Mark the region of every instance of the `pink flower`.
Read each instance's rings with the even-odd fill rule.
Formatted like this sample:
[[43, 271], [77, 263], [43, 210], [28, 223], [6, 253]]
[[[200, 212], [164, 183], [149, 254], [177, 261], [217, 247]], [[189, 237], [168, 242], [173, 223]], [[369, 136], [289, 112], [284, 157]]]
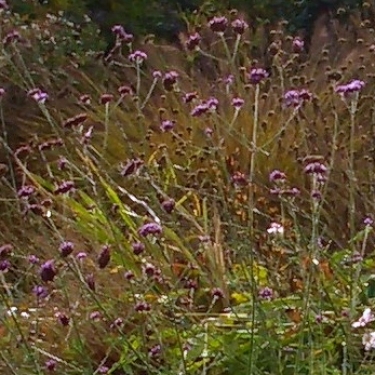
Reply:
[[352, 327], [355, 328], [364, 327], [369, 323], [375, 320], [375, 318], [370, 308], [366, 308], [363, 313], [361, 317], [356, 321], [352, 323]]

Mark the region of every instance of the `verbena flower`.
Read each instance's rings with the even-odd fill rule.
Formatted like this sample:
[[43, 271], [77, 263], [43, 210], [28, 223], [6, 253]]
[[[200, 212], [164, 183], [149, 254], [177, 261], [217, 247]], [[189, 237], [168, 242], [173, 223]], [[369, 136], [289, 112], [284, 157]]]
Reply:
[[106, 104], [111, 103], [109, 102], [113, 101], [114, 97], [112, 94], [102, 94], [100, 98], [100, 103], [105, 105]]
[[166, 211], [164, 212], [171, 213], [174, 209], [176, 204], [174, 199], [170, 198], [165, 200], [161, 203], [162, 208]]
[[272, 289], [268, 287], [264, 287], [259, 291], [258, 296], [262, 299], [270, 301], [273, 297], [273, 291]]
[[271, 235], [283, 235], [284, 233], [284, 228], [280, 223], [272, 222], [268, 228], [267, 229], [267, 233]]
[[224, 293], [222, 289], [216, 287], [211, 290], [211, 294], [214, 299], [222, 299], [224, 297]]
[[188, 50], [192, 51], [198, 49], [199, 47], [200, 42], [202, 38], [198, 32], [194, 32], [196, 33], [189, 35], [189, 36], [186, 42], [186, 46]]
[[250, 72], [249, 74], [248, 72], [248, 78], [250, 82], [250, 83], [255, 84], [259, 84], [259, 83], [267, 78], [268, 78], [269, 74], [268, 73], [265, 69], [261, 68], [252, 68]]
[[115, 34], [118, 41], [126, 43], [130, 43], [133, 41], [134, 37], [131, 33], [127, 33], [122, 25], [114, 25], [111, 30]]
[[57, 273], [53, 260], [49, 260], [47, 261], [41, 265], [40, 272], [41, 279], [45, 282], [48, 282], [53, 281]]
[[35, 189], [34, 186], [28, 185], [24, 185], [18, 190], [17, 194], [19, 198], [28, 198], [35, 193]]
[[319, 162], [313, 162], [308, 164], [305, 166], [304, 171], [306, 174], [325, 175], [327, 172], [327, 167], [323, 164]]
[[362, 338], [362, 343], [366, 352], [372, 349], [375, 349], [375, 332], [369, 332], [364, 334]]
[[0, 260], [0, 272], [4, 272], [9, 270], [11, 266], [11, 263], [6, 259], [2, 259], [4, 260]]
[[33, 294], [35, 294], [35, 295], [38, 299], [47, 297], [48, 296], [48, 292], [46, 288], [40, 285], [36, 285], [38, 286], [34, 286], [33, 290]]
[[239, 19], [235, 19], [231, 24], [232, 29], [238, 34], [242, 35], [248, 27], [249, 26], [245, 20], [237, 18]]
[[184, 103], [188, 104], [189, 103], [196, 99], [197, 99], [198, 95], [197, 92], [190, 92], [185, 94], [184, 93], [183, 99], [182, 97]]
[[224, 33], [227, 28], [228, 24], [228, 20], [226, 17], [222, 16], [223, 17], [213, 17], [208, 23], [209, 28], [213, 31], [219, 33]]
[[278, 170], [274, 170], [269, 174], [269, 178], [270, 182], [277, 183], [281, 182], [281, 183], [285, 181], [286, 179], [286, 175], [285, 173]]
[[355, 328], [365, 327], [368, 323], [373, 322], [375, 319], [375, 318], [370, 308], [366, 308], [363, 313], [361, 317], [356, 321], [352, 323], [352, 327]]
[[132, 248], [133, 252], [135, 255], [139, 255], [144, 252], [145, 248], [145, 245], [141, 242], [136, 242], [132, 244]]
[[28, 96], [29, 96], [35, 100], [37, 102], [41, 104], [44, 104], [48, 98], [49, 97], [47, 93], [43, 92], [41, 89], [37, 88], [35, 89], [33, 89], [28, 92]]
[[138, 65], [142, 64], [148, 57], [146, 53], [142, 51], [138, 50], [134, 51], [136, 52], [131, 53], [128, 57], [129, 60], [134, 63]]
[[103, 269], [104, 268], [109, 264], [111, 256], [110, 250], [109, 246], [105, 245], [99, 254], [98, 258], [98, 262], [99, 268]]
[[139, 228], [138, 232], [141, 236], [145, 237], [149, 235], [160, 235], [162, 232], [162, 228], [159, 224], [155, 223], [146, 223]]
[[244, 100], [242, 98], [236, 97], [234, 98], [233, 98], [231, 103], [232, 105], [236, 110], [240, 110], [244, 104]]
[[163, 78], [163, 85], [166, 91], [172, 91], [177, 83], [178, 77], [179, 79], [179, 74], [175, 71], [170, 71], [166, 73], [165, 74]]
[[63, 194], [67, 193], [71, 191], [75, 188], [75, 185], [73, 181], [64, 181], [55, 189], [54, 193], [57, 194]]
[[307, 90], [305, 89], [301, 89], [303, 90], [291, 90], [287, 91], [284, 95], [284, 102], [287, 107], [299, 107], [301, 106], [312, 98], [312, 94]]
[[160, 128], [163, 132], [167, 132], [173, 130], [176, 124], [177, 123], [173, 120], [163, 120], [161, 124]]
[[356, 80], [352, 80], [346, 84], [340, 85], [336, 87], [335, 91], [345, 98], [349, 97], [352, 94], [357, 93], [361, 91], [365, 85], [365, 81], [354, 79]]
[[292, 42], [293, 51], [296, 53], [302, 52], [304, 49], [304, 41], [299, 37], [295, 37]]
[[74, 245], [72, 242], [68, 241], [64, 241], [60, 244], [59, 249], [60, 253], [62, 257], [66, 257], [70, 255], [73, 251], [74, 249]]
[[54, 359], [50, 359], [46, 361], [45, 364], [46, 369], [50, 372], [54, 372], [56, 369], [57, 363]]

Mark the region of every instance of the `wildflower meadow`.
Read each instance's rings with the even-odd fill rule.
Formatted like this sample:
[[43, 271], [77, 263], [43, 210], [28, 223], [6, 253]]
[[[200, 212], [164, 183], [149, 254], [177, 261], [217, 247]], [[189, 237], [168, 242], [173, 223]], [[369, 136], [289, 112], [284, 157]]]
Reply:
[[334, 20], [318, 22], [306, 47], [303, 35], [290, 35], [285, 21], [253, 28], [245, 14], [234, 10], [208, 17], [199, 11], [189, 18], [188, 33], [181, 33], [179, 46], [164, 43], [153, 36], [133, 36], [124, 24], [111, 26], [115, 42], [109, 52], [89, 16], [80, 24], [69, 21], [62, 12], [27, 21], [0, 0], [0, 165], [1, 201], [0, 238], [0, 372], [6, 375], [56, 374], [61, 375], [150, 375], [331, 375], [374, 374], [375, 332], [375, 260], [374, 256], [375, 184], [375, 19], [353, 12], [349, 23], [343, 26]]

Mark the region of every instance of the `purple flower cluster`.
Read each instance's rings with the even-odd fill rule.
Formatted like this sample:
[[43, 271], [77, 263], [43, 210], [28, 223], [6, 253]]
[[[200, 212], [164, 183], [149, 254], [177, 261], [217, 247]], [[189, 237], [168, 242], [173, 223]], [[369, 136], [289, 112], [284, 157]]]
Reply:
[[301, 89], [303, 90], [291, 90], [287, 91], [284, 95], [284, 102], [287, 107], [293, 107], [297, 108], [301, 106], [312, 98], [312, 94], [307, 90], [305, 89]]
[[255, 84], [259, 84], [259, 83], [267, 78], [268, 78], [269, 74], [268, 73], [265, 69], [261, 68], [252, 68], [250, 72], [249, 74], [248, 72], [248, 78], [250, 82], [250, 83]]
[[199, 117], [204, 114], [208, 112], [214, 112], [217, 110], [219, 103], [217, 99], [213, 97], [211, 97], [211, 98], [195, 106], [191, 112], [192, 117]]
[[139, 228], [138, 232], [140, 236], [145, 237], [149, 235], [160, 235], [162, 232], [162, 228], [159, 224], [155, 223], [147, 223], [145, 224]]
[[347, 97], [354, 93], [356, 93], [360, 92], [365, 85], [364, 81], [358, 80], [352, 80], [346, 84], [340, 85], [336, 87], [335, 91], [344, 97]]
[[147, 55], [145, 52], [138, 50], [136, 50], [136, 51], [130, 54], [128, 58], [129, 58], [130, 61], [138, 65], [142, 64], [146, 59], [147, 61]]

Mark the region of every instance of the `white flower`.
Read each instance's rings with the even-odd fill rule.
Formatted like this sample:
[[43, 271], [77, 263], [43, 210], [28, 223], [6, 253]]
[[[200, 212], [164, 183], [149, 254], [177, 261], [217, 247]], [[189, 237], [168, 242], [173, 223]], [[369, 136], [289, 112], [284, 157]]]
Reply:
[[362, 342], [365, 350], [368, 351], [371, 349], [375, 349], [375, 332], [370, 332], [372, 333], [365, 333], [362, 338]]
[[267, 230], [268, 234], [275, 235], [283, 235], [284, 233], [284, 228], [281, 224], [274, 222], [272, 223], [271, 223], [269, 228]]
[[375, 318], [370, 308], [366, 308], [363, 313], [361, 317], [356, 321], [353, 324], [352, 322], [352, 327], [355, 328], [364, 327], [369, 323], [375, 320]]

